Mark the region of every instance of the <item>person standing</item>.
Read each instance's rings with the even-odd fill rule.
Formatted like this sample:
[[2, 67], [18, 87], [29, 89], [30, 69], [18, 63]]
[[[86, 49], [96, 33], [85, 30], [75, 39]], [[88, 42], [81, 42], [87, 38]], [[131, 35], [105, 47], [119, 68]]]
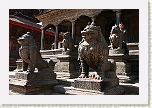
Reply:
[[[126, 42], [123, 38], [122, 44], [122, 48], [126, 49], [125, 50], [125, 55], [129, 55], [129, 50], [127, 46]], [[124, 29], [124, 25], [121, 21], [121, 23], [119, 23], [119, 28], [121, 32], [121, 34], [122, 36], [126, 34], [126, 30]]]

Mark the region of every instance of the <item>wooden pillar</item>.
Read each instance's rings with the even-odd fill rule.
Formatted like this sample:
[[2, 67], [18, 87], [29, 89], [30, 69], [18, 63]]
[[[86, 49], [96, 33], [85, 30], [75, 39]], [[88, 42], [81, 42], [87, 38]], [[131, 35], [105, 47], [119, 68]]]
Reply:
[[75, 28], [76, 30], [75, 26], [75, 23], [76, 22], [72, 21], [72, 38], [75, 45]]
[[122, 11], [118, 10], [116, 12], [116, 25], [120, 25], [119, 24], [121, 21], [121, 12]]
[[44, 50], [44, 42], [45, 32], [45, 28], [43, 27], [41, 27], [42, 32], [41, 33], [41, 50]]
[[55, 49], [58, 49], [58, 38], [59, 36], [58, 25], [54, 26], [56, 27], [55, 40], [54, 44], [55, 42]]

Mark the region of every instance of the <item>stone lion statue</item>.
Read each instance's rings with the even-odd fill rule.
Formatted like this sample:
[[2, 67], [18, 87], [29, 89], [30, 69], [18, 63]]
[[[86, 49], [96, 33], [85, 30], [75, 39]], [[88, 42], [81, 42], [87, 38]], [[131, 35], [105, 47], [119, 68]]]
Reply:
[[95, 26], [94, 22], [92, 22], [91, 25], [88, 26], [88, 25], [83, 29], [85, 30], [81, 31], [82, 36], [82, 40], [79, 44], [78, 51], [78, 59], [80, 60], [82, 69], [81, 75], [78, 77], [81, 78], [89, 77], [89, 67], [90, 67], [96, 71], [97, 73], [98, 74], [94, 77], [97, 79], [103, 79], [105, 76], [105, 72], [110, 70], [111, 69], [110, 62], [108, 60], [108, 56], [109, 52], [108, 45], [105, 40], [101, 32], [101, 30], [99, 26]]
[[122, 49], [122, 45], [123, 37], [121, 34], [121, 32], [118, 25], [114, 25], [116, 26], [112, 26], [111, 33], [110, 37], [109, 38], [111, 45], [111, 49]]
[[41, 55], [34, 39], [31, 35], [30, 32], [27, 32], [27, 33], [18, 38], [18, 43], [22, 46], [19, 49], [19, 54], [22, 60], [23, 60], [23, 64], [22, 65], [23, 71], [27, 71], [28, 66], [29, 68], [29, 70], [28, 71], [32, 73], [34, 72], [35, 68], [39, 69], [37, 70], [40, 71], [45, 68], [48, 68], [48, 63], [42, 59]]
[[[62, 44], [63, 42], [63, 46], [64, 50], [63, 48], [63, 54], [68, 54], [75, 50], [75, 49], [74, 45], [73, 40], [70, 36], [69, 32], [67, 32], [63, 34], [63, 39]], [[69, 50], [68, 51], [68, 49], [69, 49]]]

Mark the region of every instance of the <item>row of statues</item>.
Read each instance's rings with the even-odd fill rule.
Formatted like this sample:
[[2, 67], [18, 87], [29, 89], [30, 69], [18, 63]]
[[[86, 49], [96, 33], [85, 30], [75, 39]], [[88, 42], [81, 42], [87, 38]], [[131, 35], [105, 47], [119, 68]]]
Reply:
[[[115, 65], [113, 60], [110, 60], [108, 59], [109, 51], [108, 45], [101, 31], [101, 30], [100, 26], [96, 26], [94, 22], [90, 23], [92, 24], [86, 26], [83, 31], [81, 31], [82, 36], [82, 40], [79, 44], [78, 49], [78, 59], [80, 62], [82, 68], [80, 77], [78, 78], [85, 78], [89, 77], [89, 66], [97, 72], [97, 75], [94, 77], [97, 79], [104, 79], [106, 76], [105, 72], [112, 71], [110, 70], [115, 71], [114, 66]], [[34, 39], [28, 31], [27, 33], [20, 37], [19, 36], [18, 42], [21, 46], [19, 50], [19, 54], [21, 58], [23, 61], [23, 71], [27, 71], [27, 67], [30, 67], [29, 72], [34, 72], [34, 68], [38, 68], [38, 71], [40, 71], [47, 68], [49, 69], [49, 63], [48, 63], [42, 59], [41, 55]], [[113, 26], [111, 30], [109, 39], [111, 44], [111, 49], [120, 49], [125, 48], [126, 50], [126, 52], [124, 53], [128, 54], [128, 52], [124, 39], [124, 35], [126, 31], [120, 28], [120, 26], [123, 26], [123, 24]], [[64, 35], [63, 44], [64, 47], [62, 55], [70, 54], [76, 49], [73, 43], [73, 41], [68, 31]]]

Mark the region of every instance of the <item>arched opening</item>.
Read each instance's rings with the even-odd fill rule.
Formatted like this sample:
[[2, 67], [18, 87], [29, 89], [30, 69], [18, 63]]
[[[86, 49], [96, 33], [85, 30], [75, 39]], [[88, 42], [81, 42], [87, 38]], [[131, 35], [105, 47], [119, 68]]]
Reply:
[[109, 38], [112, 27], [113, 26], [116, 24], [116, 20], [113, 20], [111, 21], [105, 25], [105, 29], [106, 27], [105, 32], [105, 38], [106, 42], [110, 45], [110, 41]]
[[71, 27], [72, 29], [71, 24], [72, 23], [68, 20], [64, 20], [58, 25], [59, 27], [59, 33], [60, 33], [70, 32], [71, 34]]
[[101, 32], [103, 33], [103, 37], [104, 36], [107, 43], [110, 44], [109, 38], [111, 29], [112, 26], [116, 23], [115, 12], [114, 12], [111, 10], [106, 10], [102, 11], [99, 15], [98, 13], [98, 16], [96, 16], [95, 21], [96, 25], [101, 27]]
[[45, 26], [45, 33], [44, 44], [44, 48], [45, 50], [49, 50], [52, 49], [52, 44], [54, 43], [55, 35], [54, 37], [55, 31], [55, 26], [52, 24], [47, 24], [49, 25]]
[[92, 20], [90, 17], [83, 15], [81, 16], [75, 21], [76, 25], [76, 37], [75, 42], [77, 46], [82, 39], [81, 35], [81, 31], [86, 27], [89, 21], [91, 22]]

